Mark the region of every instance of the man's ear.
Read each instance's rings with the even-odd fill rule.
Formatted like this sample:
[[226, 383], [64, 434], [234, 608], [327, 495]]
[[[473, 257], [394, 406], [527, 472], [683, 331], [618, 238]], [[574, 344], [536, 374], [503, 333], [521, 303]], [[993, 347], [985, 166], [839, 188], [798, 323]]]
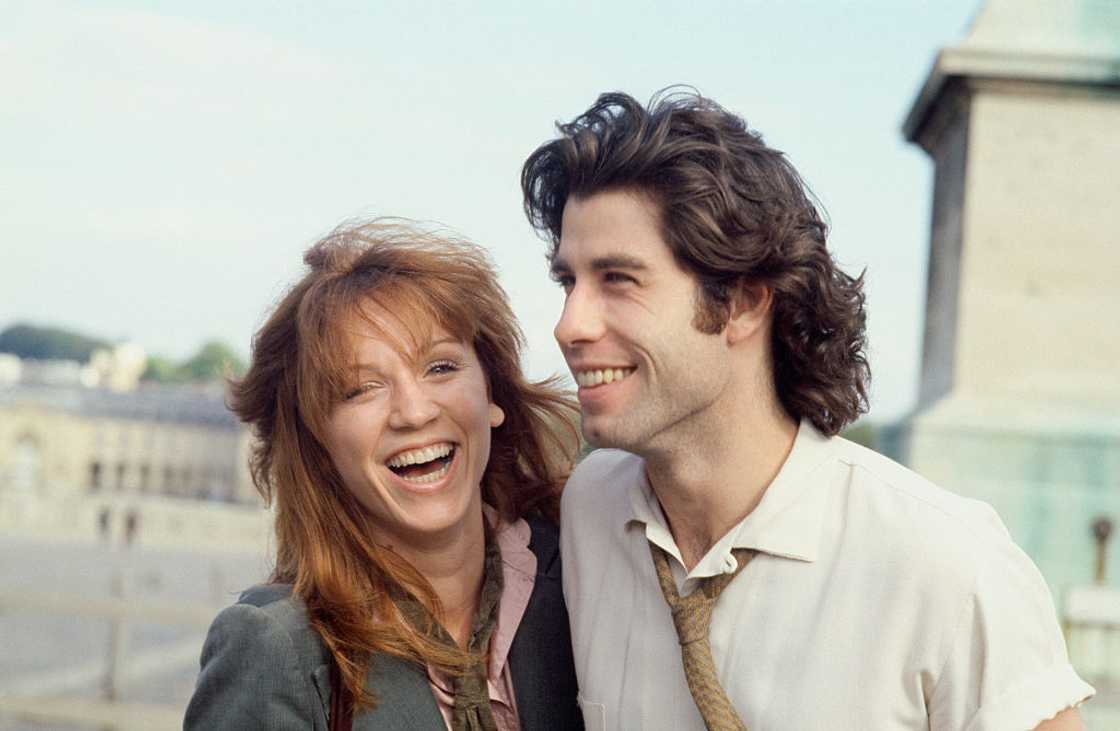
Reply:
[[743, 281], [738, 284], [732, 294], [730, 304], [730, 317], [725, 331], [729, 344], [733, 345], [751, 339], [768, 323], [771, 313], [773, 301], [773, 290], [766, 284], [754, 284]]

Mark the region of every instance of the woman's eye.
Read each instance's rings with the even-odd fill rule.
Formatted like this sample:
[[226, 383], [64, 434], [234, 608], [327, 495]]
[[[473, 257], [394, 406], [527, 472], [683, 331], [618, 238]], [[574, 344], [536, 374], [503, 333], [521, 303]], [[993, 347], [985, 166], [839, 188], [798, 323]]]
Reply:
[[429, 374], [436, 375], [441, 375], [451, 373], [459, 370], [458, 364], [449, 360], [442, 360], [431, 364], [428, 369]]
[[349, 401], [363, 395], [371, 392], [379, 388], [381, 384], [378, 382], [372, 381], [368, 381], [357, 386], [344, 394], [343, 399], [345, 401]]

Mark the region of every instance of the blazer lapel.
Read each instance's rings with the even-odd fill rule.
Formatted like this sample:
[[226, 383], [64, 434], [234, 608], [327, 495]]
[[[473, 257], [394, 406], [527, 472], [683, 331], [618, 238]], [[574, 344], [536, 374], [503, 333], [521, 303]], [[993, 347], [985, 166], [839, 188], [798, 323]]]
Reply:
[[512, 677], [522, 731], [551, 731], [555, 729], [583, 729], [583, 725], [576, 700], [577, 691], [570, 637], [568, 617], [562, 594], [558, 542], [555, 528], [530, 520], [530, 525], [533, 530], [530, 545], [538, 560], [537, 573], [529, 603], [519, 625], [507, 659]]
[[366, 689], [374, 694], [379, 704], [373, 711], [361, 711], [353, 719], [353, 731], [415, 731], [421, 729], [445, 729], [445, 723], [431, 690], [427, 675], [410, 663], [386, 654], [375, 654], [371, 662], [366, 681]]

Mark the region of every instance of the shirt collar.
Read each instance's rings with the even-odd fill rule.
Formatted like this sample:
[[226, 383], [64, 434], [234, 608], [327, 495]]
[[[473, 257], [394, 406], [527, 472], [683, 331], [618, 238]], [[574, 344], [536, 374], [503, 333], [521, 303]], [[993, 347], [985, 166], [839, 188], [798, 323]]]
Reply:
[[483, 506], [491, 523], [496, 526], [496, 539], [502, 556], [504, 587], [500, 602], [497, 623], [491, 642], [488, 668], [491, 684], [496, 683], [501, 676], [517, 629], [526, 610], [534, 587], [537, 569], [537, 558], [529, 547], [532, 531], [525, 520], [518, 519], [511, 523], [500, 523], [497, 512], [487, 506]]
[[[832, 452], [832, 441], [823, 435], [807, 420], [802, 420], [789, 455], [755, 509], [716, 543], [688, 576], [714, 575], [735, 568], [729, 563], [732, 548], [747, 548], [779, 557], [809, 562], [815, 561], [819, 554], [828, 491], [824, 482], [827, 476], [818, 470]], [[641, 461], [640, 478], [632, 483], [629, 496], [630, 511], [626, 516], [626, 523], [643, 523], [648, 539], [680, 560], [680, 555], [656, 496], [648, 482], [643, 462]]]
[[[536, 556], [529, 547], [532, 531], [525, 519], [518, 519], [510, 523], [502, 521], [497, 511], [485, 503], [482, 507], [485, 518], [494, 530], [502, 559], [503, 579], [503, 592], [499, 604], [497, 621], [489, 648], [488, 669], [489, 693], [491, 699], [505, 701], [499, 689], [511, 646], [521, 620], [527, 608], [535, 582], [537, 563]], [[444, 702], [453, 702], [454, 680], [429, 665], [427, 669], [429, 682], [445, 694]]]

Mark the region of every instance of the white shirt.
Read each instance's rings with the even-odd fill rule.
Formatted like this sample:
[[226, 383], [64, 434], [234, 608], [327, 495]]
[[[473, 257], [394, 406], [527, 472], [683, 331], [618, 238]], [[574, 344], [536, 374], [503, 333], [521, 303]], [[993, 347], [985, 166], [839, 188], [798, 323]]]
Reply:
[[589, 454], [573, 474], [563, 495], [561, 548], [581, 706], [587, 729], [704, 730], [703, 722], [687, 689], [674, 627], [655, 575], [647, 540], [668, 551], [681, 595], [691, 592], [700, 578], [734, 570], [731, 548], [753, 548], [760, 552], [722, 594], [715, 608], [709, 635], [716, 668], [725, 691], [750, 731], [817, 729], [951, 729], [1024, 731], [1091, 696], [1094, 692], [1071, 668], [1048, 589], [1034, 565], [1014, 543], [990, 506], [946, 492], [890, 460], [841, 438], [826, 438], [804, 421], [788, 458], [756, 509], [712, 547], [688, 575], [638, 456], [612, 449]]

